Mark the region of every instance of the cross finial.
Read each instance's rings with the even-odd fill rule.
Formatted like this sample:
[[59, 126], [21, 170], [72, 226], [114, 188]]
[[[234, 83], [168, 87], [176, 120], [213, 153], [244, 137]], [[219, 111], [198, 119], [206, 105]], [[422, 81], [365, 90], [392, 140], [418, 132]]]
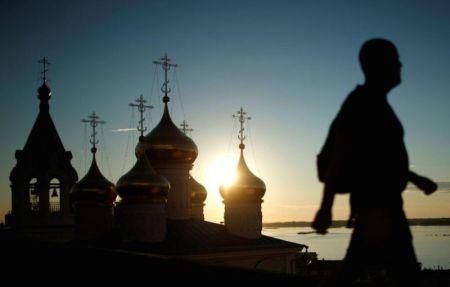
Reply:
[[145, 100], [142, 94], [141, 94], [139, 98], [134, 101], [138, 103], [139, 104], [130, 103], [129, 106], [133, 107], [137, 107], [139, 112], [140, 112], [140, 118], [139, 125], [137, 128], [137, 129], [141, 134], [142, 139], [144, 135], [144, 133], [147, 129], [144, 125], [145, 118], [143, 117], [144, 113], [147, 108], [151, 109], [155, 107], [151, 105], [146, 105], [144, 104], [148, 101], [146, 100]]
[[90, 140], [90, 143], [93, 145], [91, 149], [91, 152], [95, 154], [97, 150], [96, 148], [96, 144], [98, 144], [98, 140], [96, 140], [96, 136], [97, 132], [96, 133], [96, 128], [99, 124], [103, 124], [107, 123], [104, 121], [100, 121], [98, 116], [97, 116], [94, 111], [92, 114], [88, 116], [88, 119], [82, 119], [82, 122], [89, 123], [92, 128], [92, 132]]
[[189, 123], [188, 125], [184, 119], [183, 122], [180, 124], [181, 128], [181, 129], [186, 136], [188, 134], [186, 133], [193, 131], [193, 129], [191, 128], [187, 128], [189, 127]]
[[166, 54], [162, 57], [159, 59], [162, 61], [153, 61], [153, 63], [157, 65], [161, 65], [163, 70], [164, 70], [165, 76], [165, 80], [162, 86], [161, 90], [164, 94], [163, 101], [165, 103], [169, 103], [170, 99], [167, 94], [171, 92], [171, 90], [168, 86], [169, 81], [167, 78], [167, 73], [170, 69], [172, 67], [176, 68], [179, 65], [170, 63], [171, 61], [166, 52]]
[[42, 73], [41, 71], [43, 81], [45, 84], [47, 77], [48, 67], [50, 64], [46, 57], [44, 57], [37, 62], [41, 64], [42, 64]]
[[246, 137], [244, 135], [244, 123], [252, 118], [245, 115], [247, 115], [247, 114], [243, 109], [241, 106], [240, 110], [238, 110], [236, 114], [233, 114], [233, 118], [237, 118], [240, 123], [240, 131], [239, 129], [238, 139], [240, 140], [240, 144], [239, 147], [242, 151], [245, 147], [245, 146], [243, 143]]

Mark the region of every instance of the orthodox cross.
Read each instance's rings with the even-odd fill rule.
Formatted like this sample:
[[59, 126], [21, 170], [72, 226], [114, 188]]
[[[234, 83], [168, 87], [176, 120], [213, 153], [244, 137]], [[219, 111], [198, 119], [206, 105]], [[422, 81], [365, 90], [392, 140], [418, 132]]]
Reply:
[[244, 135], [244, 123], [252, 118], [247, 116], [246, 117], [247, 113], [243, 110], [242, 106], [239, 111], [238, 110], [236, 114], [233, 114], [233, 118], [237, 118], [240, 123], [240, 128], [238, 136], [239, 141], [240, 139], [240, 143], [239, 148], [244, 150], [245, 146], [243, 143], [246, 137]]
[[161, 65], [164, 71], [165, 75], [165, 80], [161, 89], [165, 96], [163, 98], [163, 102], [166, 103], [170, 101], [170, 99], [167, 94], [171, 92], [171, 90], [168, 86], [169, 81], [167, 77], [167, 73], [170, 69], [172, 67], [176, 68], [179, 65], [170, 63], [172, 61], [171, 60], [166, 53], [164, 56], [165, 57], [160, 58], [161, 61], [153, 61], [153, 63], [157, 65]]
[[91, 116], [90, 114], [88, 117], [88, 119], [82, 119], [82, 122], [89, 123], [92, 128], [92, 132], [90, 142], [93, 146], [91, 149], [92, 153], [94, 153], [95, 154], [97, 150], [95, 145], [99, 143], [97, 139], [96, 141], [96, 137], [97, 131], [96, 133], [96, 128], [99, 124], [103, 124], [107, 123], [104, 121], [100, 121], [98, 116], [97, 116], [94, 111]]
[[188, 125], [184, 119], [181, 125], [180, 123], [181, 129], [183, 132], [183, 133], [187, 135], [187, 132], [190, 132], [194, 130], [192, 128], [188, 128], [189, 124]]
[[48, 70], [48, 66], [50, 65], [50, 62], [46, 59], [48, 58], [44, 57], [37, 62], [43, 65], [42, 66], [43, 68], [41, 73], [43, 76], [42, 78], [45, 83], [47, 74]]
[[147, 108], [150, 109], [154, 108], [154, 106], [150, 105], [146, 105], [144, 104], [148, 101], [144, 99], [142, 93], [139, 98], [134, 101], [138, 103], [139, 104], [130, 103], [129, 106], [133, 107], [137, 107], [140, 114], [140, 118], [139, 125], [137, 128], [137, 130], [141, 133], [141, 137], [145, 136], [144, 135], [144, 133], [147, 129], [144, 125], [145, 118], [143, 117], [144, 113]]

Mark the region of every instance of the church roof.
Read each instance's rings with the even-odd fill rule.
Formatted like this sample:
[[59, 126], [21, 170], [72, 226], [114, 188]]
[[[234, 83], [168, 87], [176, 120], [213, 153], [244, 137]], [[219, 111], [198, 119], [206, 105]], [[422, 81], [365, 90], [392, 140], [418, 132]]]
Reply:
[[203, 254], [226, 252], [247, 251], [268, 249], [291, 248], [297, 248], [302, 249], [305, 245], [299, 244], [278, 239], [264, 235], [257, 239], [248, 239], [234, 235], [226, 230], [226, 226], [219, 224], [193, 219], [187, 220], [167, 220], [167, 235], [165, 241], [153, 244], [143, 243], [128, 243], [120, 247], [129, 251], [142, 252], [147, 252], [161, 255], [172, 256], [177, 256]]
[[48, 102], [51, 96], [51, 91], [44, 81], [42, 85], [38, 90], [39, 94], [38, 97], [40, 101], [40, 108], [39, 113], [34, 124], [23, 149], [16, 152], [16, 159], [18, 160], [18, 164], [25, 163], [29, 167], [41, 170], [46, 170], [53, 165], [69, 168], [71, 168], [70, 160], [72, 156], [71, 152], [65, 150], [54, 123], [50, 115]]
[[65, 152], [65, 150], [52, 119], [49, 113], [41, 111], [38, 116], [35, 122], [27, 140], [22, 152], [34, 154], [39, 157], [41, 153], [58, 153]]

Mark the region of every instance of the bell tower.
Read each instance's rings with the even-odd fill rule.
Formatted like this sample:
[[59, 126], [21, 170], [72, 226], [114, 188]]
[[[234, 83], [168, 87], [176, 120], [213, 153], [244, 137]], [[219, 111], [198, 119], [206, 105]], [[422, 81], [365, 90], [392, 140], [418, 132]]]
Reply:
[[73, 217], [70, 210], [69, 193], [71, 188], [78, 179], [77, 173], [71, 164], [72, 153], [65, 150], [49, 112], [49, 101], [51, 97], [51, 91], [47, 84], [47, 75], [49, 63], [45, 57], [38, 62], [42, 65], [42, 84], [38, 90], [38, 98], [40, 102], [38, 115], [23, 149], [16, 151], [15, 156], [17, 162], [10, 174], [12, 198], [11, 226], [15, 229], [31, 235], [43, 236], [38, 229], [43, 227], [47, 230], [54, 228], [66, 228], [73, 225]]

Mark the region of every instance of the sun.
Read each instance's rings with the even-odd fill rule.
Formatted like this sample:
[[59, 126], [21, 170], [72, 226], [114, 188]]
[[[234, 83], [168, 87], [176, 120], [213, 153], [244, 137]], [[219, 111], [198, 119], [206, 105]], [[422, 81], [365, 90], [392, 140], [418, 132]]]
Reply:
[[221, 185], [229, 185], [235, 180], [236, 176], [236, 164], [237, 166], [236, 160], [229, 156], [221, 155], [212, 160], [207, 166], [205, 173], [205, 184], [209, 190], [218, 190]]

